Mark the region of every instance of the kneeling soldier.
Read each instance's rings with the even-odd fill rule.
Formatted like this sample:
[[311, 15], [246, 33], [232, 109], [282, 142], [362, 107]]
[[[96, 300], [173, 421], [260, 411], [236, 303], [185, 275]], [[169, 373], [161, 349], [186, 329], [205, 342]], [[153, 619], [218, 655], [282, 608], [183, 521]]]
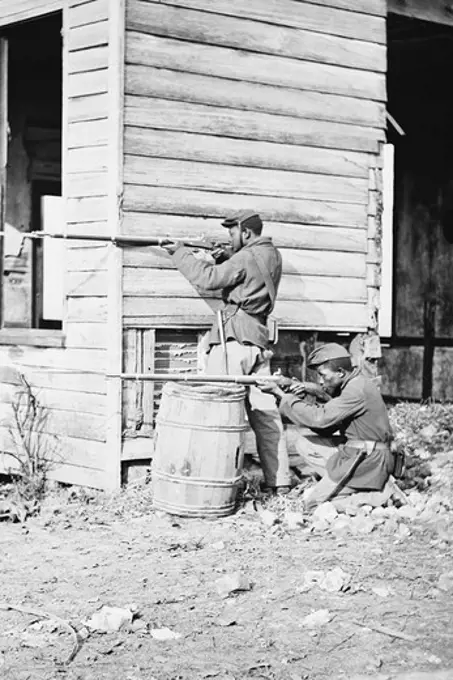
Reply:
[[[279, 385], [260, 382], [259, 386], [265, 392], [274, 394], [279, 404], [280, 413], [297, 425], [307, 427], [325, 437], [329, 437], [339, 429], [342, 436], [342, 442], [337, 448], [325, 447], [327, 461], [323, 460], [325, 471], [324, 477], [304, 495], [307, 509], [336, 496], [343, 496], [362, 491], [382, 491], [394, 467], [393, 455], [390, 450], [391, 430], [386, 407], [377, 386], [362, 375], [358, 369], [353, 369], [350, 355], [341, 345], [330, 343], [317, 348], [308, 358], [308, 367], [317, 369], [319, 385], [308, 383], [295, 383], [289, 388], [291, 393], [285, 393]], [[316, 403], [310, 404], [303, 401], [303, 394], [313, 394], [316, 398]], [[319, 462], [311, 470], [319, 473]], [[310, 468], [310, 456], [308, 462]]]

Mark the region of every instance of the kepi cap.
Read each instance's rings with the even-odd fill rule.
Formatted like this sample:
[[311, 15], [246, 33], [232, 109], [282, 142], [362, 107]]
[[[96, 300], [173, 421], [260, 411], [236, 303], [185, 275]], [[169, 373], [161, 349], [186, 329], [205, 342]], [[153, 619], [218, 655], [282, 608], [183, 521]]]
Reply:
[[316, 367], [330, 360], [340, 358], [350, 358], [351, 356], [347, 350], [342, 345], [335, 343], [327, 343], [314, 350], [308, 357], [307, 362], [307, 367]]
[[245, 210], [234, 213], [227, 217], [222, 221], [222, 225], [226, 228], [230, 228], [234, 226], [242, 226], [253, 230], [258, 228], [259, 230], [263, 226], [261, 218], [258, 213], [250, 210]]

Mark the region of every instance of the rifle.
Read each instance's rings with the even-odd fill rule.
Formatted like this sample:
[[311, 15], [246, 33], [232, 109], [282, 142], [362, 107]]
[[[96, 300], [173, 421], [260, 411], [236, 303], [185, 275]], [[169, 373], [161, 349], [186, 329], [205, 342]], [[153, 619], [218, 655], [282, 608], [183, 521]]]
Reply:
[[[155, 238], [140, 236], [114, 235], [110, 236], [95, 234], [88, 234], [60, 233], [54, 234], [42, 231], [33, 231], [21, 234], [22, 238], [34, 239], [51, 238], [70, 240], [82, 240], [100, 242], [111, 243], [117, 246], [132, 246], [141, 247], [162, 246], [176, 240], [171, 237]], [[183, 245], [190, 247], [207, 250], [213, 250], [220, 246], [225, 244], [216, 243], [212, 240], [203, 238], [199, 240], [181, 241]], [[6, 231], [0, 231], [0, 237], [5, 235]]]
[[258, 381], [274, 382], [291, 381], [291, 379], [287, 379], [280, 375], [266, 376], [224, 375], [208, 375], [186, 374], [161, 374], [148, 372], [150, 373], [129, 373], [107, 374], [107, 378], [119, 378], [123, 380], [140, 381], [165, 382], [170, 381], [200, 384], [219, 383], [234, 383], [244, 385], [256, 385]]

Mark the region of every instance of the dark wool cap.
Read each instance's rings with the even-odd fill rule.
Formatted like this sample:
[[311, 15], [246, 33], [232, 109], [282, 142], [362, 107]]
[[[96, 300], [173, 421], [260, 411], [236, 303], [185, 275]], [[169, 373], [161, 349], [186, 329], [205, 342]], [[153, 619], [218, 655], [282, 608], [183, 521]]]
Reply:
[[237, 225], [252, 229], [262, 228], [262, 221], [259, 214], [249, 210], [247, 211], [241, 211], [233, 214], [229, 216], [221, 223], [223, 227], [230, 228]]
[[336, 343], [327, 343], [313, 351], [309, 356], [307, 360], [307, 367], [315, 367], [333, 359], [350, 357], [351, 356], [347, 350], [342, 346]]

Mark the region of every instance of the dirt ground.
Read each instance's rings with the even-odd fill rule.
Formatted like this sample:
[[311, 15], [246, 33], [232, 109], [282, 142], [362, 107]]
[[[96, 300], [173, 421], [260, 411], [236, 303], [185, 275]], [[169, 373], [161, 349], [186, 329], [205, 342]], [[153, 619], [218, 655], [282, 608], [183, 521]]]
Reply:
[[[410, 535], [397, 537], [374, 531], [367, 535], [340, 537], [303, 528], [289, 530], [283, 523], [267, 527], [250, 503], [236, 515], [220, 520], [180, 519], [152, 511], [148, 485], [110, 496], [65, 490], [48, 498], [41, 514], [24, 525], [1, 522], [0, 675], [5, 680], [171, 680], [260, 678], [286, 680], [317, 680], [371, 676], [384, 680], [394, 673], [416, 669], [434, 673], [453, 667], [453, 605], [449, 583], [438, 589], [439, 576], [452, 570], [452, 541], [423, 526], [411, 525]], [[90, 632], [72, 662], [64, 664], [74, 644], [69, 631], [50, 620], [4, 608], [8, 604], [57, 616], [71, 623], [84, 638], [88, 633], [83, 623], [104, 605], [128, 608], [135, 612], [134, 621], [123, 631], [106, 633]], [[301, 587], [306, 570], [331, 570], [338, 566], [352, 578], [341, 592], [327, 592], [316, 585], [307, 590]], [[239, 571], [251, 585], [250, 589], [220, 596], [216, 580]], [[328, 622], [313, 629], [304, 625], [304, 617], [317, 610], [328, 610]], [[154, 639], [151, 631], [166, 627], [181, 637], [165, 641]]]

